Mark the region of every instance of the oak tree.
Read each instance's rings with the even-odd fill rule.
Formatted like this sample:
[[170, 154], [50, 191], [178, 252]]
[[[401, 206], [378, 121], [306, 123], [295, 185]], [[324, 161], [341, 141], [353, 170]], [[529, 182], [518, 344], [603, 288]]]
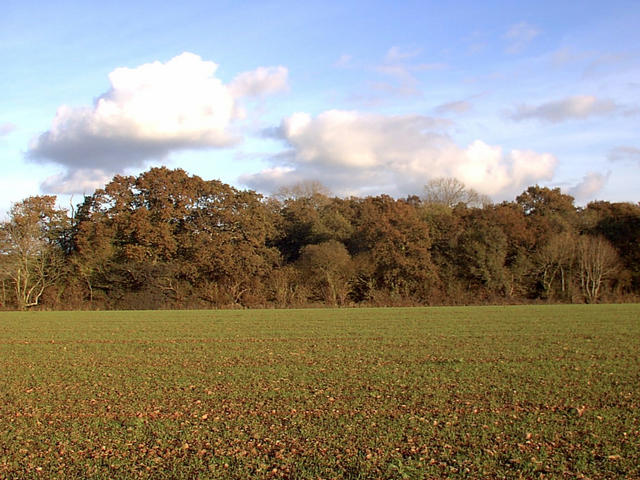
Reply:
[[14, 293], [14, 297], [17, 308], [21, 310], [38, 305], [46, 289], [54, 285], [64, 273], [66, 243], [69, 219], [65, 210], [56, 207], [56, 196], [33, 196], [13, 205], [9, 214], [9, 219], [0, 225], [0, 271], [3, 277], [3, 284], [8, 282]]

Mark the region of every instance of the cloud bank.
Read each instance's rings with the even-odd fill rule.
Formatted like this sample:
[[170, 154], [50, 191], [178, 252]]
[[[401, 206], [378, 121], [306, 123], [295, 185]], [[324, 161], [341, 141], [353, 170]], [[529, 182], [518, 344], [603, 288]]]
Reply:
[[27, 156], [34, 161], [55, 163], [67, 168], [67, 173], [46, 180], [43, 189], [68, 193], [84, 191], [91, 182], [130, 167], [140, 167], [150, 160], [162, 161], [173, 151], [185, 149], [217, 148], [229, 146], [241, 140], [232, 128], [240, 110], [237, 100], [243, 97], [267, 95], [287, 88], [287, 71], [284, 67], [261, 67], [254, 71], [240, 74], [228, 86], [215, 76], [218, 65], [191, 53], [184, 53], [164, 63], [158, 61], [133, 68], [118, 68], [109, 74], [110, 89], [96, 100], [92, 106], [82, 107], [63, 106], [58, 109], [51, 127], [31, 143]]
[[446, 120], [418, 115], [385, 116], [353, 111], [331, 110], [314, 117], [306, 113], [297, 113], [283, 120], [275, 135], [289, 146], [288, 150], [271, 158], [272, 166], [257, 174], [244, 176], [239, 180], [253, 188], [264, 191], [275, 191], [279, 187], [310, 179], [320, 181], [336, 193], [363, 195], [382, 192], [397, 195], [416, 193], [431, 179], [439, 177], [454, 177], [482, 193], [505, 199], [533, 183], [551, 179], [557, 160], [550, 154], [515, 149], [505, 154], [499, 146], [492, 146], [478, 140], [465, 147], [457, 146], [445, 132], [450, 123]]
[[608, 99], [599, 99], [594, 96], [584, 95], [580, 95], [566, 98], [537, 105], [520, 105], [509, 115], [512, 119], [517, 121], [531, 119], [536, 119], [553, 123], [557, 123], [569, 120], [580, 119], [585, 119], [592, 116], [605, 115], [615, 112], [619, 107], [616, 103]]

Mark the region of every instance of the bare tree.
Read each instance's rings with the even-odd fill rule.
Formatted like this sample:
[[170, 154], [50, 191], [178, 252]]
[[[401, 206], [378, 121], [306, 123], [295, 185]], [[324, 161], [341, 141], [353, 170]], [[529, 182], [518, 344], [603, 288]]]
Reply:
[[620, 262], [617, 252], [605, 238], [597, 236], [584, 235], [578, 240], [576, 248], [577, 252], [578, 274], [581, 288], [587, 303], [596, 303], [601, 296], [603, 288], [609, 280], [612, 280], [620, 270]]
[[308, 180], [291, 185], [280, 187], [278, 191], [271, 195], [278, 200], [283, 201], [292, 199], [309, 198], [309, 199], [318, 198], [326, 199], [332, 195], [331, 191], [328, 188], [318, 181], [312, 180]]
[[561, 295], [566, 296], [569, 289], [569, 281], [570, 273], [576, 257], [576, 237], [572, 234], [567, 232], [554, 235], [540, 250], [537, 254], [536, 259], [542, 274], [542, 282], [545, 293], [548, 298], [552, 299], [557, 288], [556, 283], [559, 278]]
[[488, 196], [481, 194], [473, 189], [466, 187], [464, 183], [455, 178], [449, 177], [443, 177], [430, 180], [424, 187], [424, 191], [423, 200], [428, 203], [445, 205], [449, 207], [453, 207], [461, 203], [469, 207], [480, 207], [491, 204], [491, 200]]

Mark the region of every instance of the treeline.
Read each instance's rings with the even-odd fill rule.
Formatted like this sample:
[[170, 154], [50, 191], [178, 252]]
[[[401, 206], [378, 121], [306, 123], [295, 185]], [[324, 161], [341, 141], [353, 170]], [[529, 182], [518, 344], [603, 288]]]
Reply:
[[242, 191], [215, 180], [209, 182], [178, 169], [154, 168], [136, 177], [118, 176], [71, 211], [57, 208], [55, 196], [30, 197], [14, 205], [7, 220], [0, 225], [0, 309], [126, 309], [389, 305], [472, 304], [484, 303], [633, 301], [640, 295], [640, 204], [594, 202], [581, 209], [574, 206], [574, 198], [557, 190], [532, 185], [512, 202], [494, 204], [453, 179], [438, 179], [426, 185], [424, 195], [398, 199], [384, 195], [361, 198], [335, 198], [311, 183], [266, 198], [252, 191]]

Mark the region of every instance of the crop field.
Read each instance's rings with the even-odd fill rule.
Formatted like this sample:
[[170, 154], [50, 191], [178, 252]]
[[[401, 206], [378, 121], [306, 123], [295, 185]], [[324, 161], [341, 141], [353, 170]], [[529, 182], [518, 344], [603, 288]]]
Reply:
[[301, 310], [224, 311], [0, 313], [0, 478], [160, 478], [289, 478], [293, 479], [370, 478], [640, 478], [640, 305]]

